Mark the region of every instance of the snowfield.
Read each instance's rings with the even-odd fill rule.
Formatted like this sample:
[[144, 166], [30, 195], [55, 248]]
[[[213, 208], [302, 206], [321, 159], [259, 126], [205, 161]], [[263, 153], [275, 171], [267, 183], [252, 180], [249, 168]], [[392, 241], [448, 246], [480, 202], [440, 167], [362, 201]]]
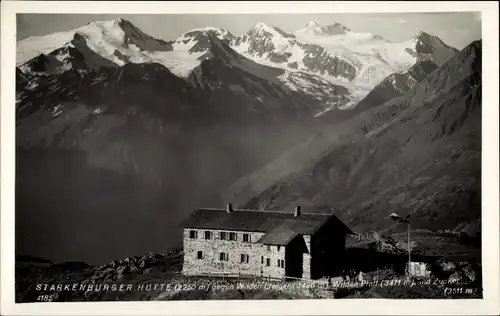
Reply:
[[[175, 74], [180, 77], [184, 77], [188, 76], [191, 70], [200, 64], [197, 59], [203, 53], [189, 53], [189, 49], [195, 44], [194, 40], [187, 44], [180, 42], [173, 42], [173, 51], [148, 51], [142, 50], [134, 44], [128, 44], [126, 41], [126, 34], [120, 25], [121, 20], [114, 20], [112, 21], [100, 21], [94, 22], [74, 30], [66, 32], [61, 32], [43, 36], [29, 37], [18, 41], [17, 46], [17, 58], [16, 63], [20, 68], [24, 73], [28, 70], [22, 65], [41, 54], [48, 54], [62, 47], [75, 47], [70, 43], [76, 34], [83, 36], [88, 47], [94, 52], [119, 66], [123, 66], [126, 62], [135, 63], [149, 63], [154, 62], [159, 63], [165, 66]], [[69, 56], [63, 55], [56, 55], [56, 59], [62, 62]]]
[[320, 35], [302, 30], [299, 30], [294, 33], [299, 40], [304, 42], [318, 45], [324, 48], [334, 55], [342, 55], [354, 65], [356, 66], [357, 74], [353, 84], [364, 90], [373, 88], [392, 73], [405, 71], [415, 64], [417, 58], [407, 52], [415, 48], [415, 44], [412, 40], [399, 43], [392, 43], [382, 38], [370, 33], [357, 33], [349, 31], [344, 34], [338, 35]]

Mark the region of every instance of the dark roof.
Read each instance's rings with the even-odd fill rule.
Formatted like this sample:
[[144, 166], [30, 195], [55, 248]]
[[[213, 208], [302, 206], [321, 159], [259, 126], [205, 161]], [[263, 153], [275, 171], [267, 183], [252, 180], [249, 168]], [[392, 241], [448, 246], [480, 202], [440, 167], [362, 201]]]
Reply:
[[[298, 234], [312, 234], [324, 224], [334, 214], [323, 214], [301, 213], [299, 217], [295, 218], [293, 213], [287, 212], [266, 211], [258, 210], [238, 210], [236, 209], [229, 213], [224, 209], [198, 209], [191, 214], [187, 219], [182, 222], [180, 226], [187, 228], [214, 229], [259, 232], [268, 232], [281, 226], [290, 230]], [[342, 223], [345, 229], [350, 230]]]
[[273, 229], [262, 236], [257, 242], [268, 245], [286, 245], [296, 237], [299, 234], [293, 230], [286, 225], [282, 225]]

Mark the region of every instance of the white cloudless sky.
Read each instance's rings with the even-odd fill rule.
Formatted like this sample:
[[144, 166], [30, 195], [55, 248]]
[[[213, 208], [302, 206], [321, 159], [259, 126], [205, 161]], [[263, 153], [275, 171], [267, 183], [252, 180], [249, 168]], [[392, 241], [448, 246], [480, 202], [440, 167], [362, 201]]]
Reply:
[[149, 35], [166, 40], [172, 40], [192, 29], [209, 26], [223, 28], [229, 30], [232, 34], [237, 36], [247, 31], [258, 22], [276, 26], [290, 33], [304, 27], [310, 20], [322, 24], [340, 23], [357, 32], [371, 32], [394, 42], [409, 40], [421, 31], [440, 37], [444, 42], [460, 50], [472, 41], [481, 39], [481, 17], [479, 12], [453, 12], [439, 13], [364, 13], [286, 14], [165, 14], [133, 15], [129, 14], [121, 15], [104, 14], [100, 15], [90, 14], [17, 14], [17, 39], [29, 36], [36, 36], [74, 29], [93, 21], [110, 20], [123, 18], [131, 22]]

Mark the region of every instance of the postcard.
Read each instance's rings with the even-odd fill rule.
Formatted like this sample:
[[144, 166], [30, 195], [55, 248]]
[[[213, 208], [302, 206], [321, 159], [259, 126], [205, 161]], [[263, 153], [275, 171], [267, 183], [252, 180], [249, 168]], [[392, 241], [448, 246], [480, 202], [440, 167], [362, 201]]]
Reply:
[[498, 314], [499, 285], [498, 236], [498, 6], [490, 2], [85, 2], [2, 1], [2, 313], [8, 315], [34, 314], [305, 315], [336, 314]]

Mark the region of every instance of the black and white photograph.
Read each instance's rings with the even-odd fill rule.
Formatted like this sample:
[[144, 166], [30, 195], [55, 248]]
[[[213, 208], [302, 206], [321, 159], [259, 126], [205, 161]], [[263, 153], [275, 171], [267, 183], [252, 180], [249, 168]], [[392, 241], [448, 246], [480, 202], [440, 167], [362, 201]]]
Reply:
[[485, 234], [485, 185], [498, 192], [498, 172], [494, 183], [484, 180], [484, 119], [498, 114], [498, 103], [483, 104], [483, 40], [485, 30], [482, 10], [428, 12], [423, 6], [421, 11], [402, 12], [232, 13], [136, 13], [22, 12], [15, 13], [15, 77], [12, 104], [1, 104], [12, 110], [12, 191], [14, 304], [34, 306], [69, 302], [214, 301], [329, 301], [443, 299], [466, 302], [485, 299], [484, 285], [490, 277], [484, 270], [484, 252], [490, 250]]

